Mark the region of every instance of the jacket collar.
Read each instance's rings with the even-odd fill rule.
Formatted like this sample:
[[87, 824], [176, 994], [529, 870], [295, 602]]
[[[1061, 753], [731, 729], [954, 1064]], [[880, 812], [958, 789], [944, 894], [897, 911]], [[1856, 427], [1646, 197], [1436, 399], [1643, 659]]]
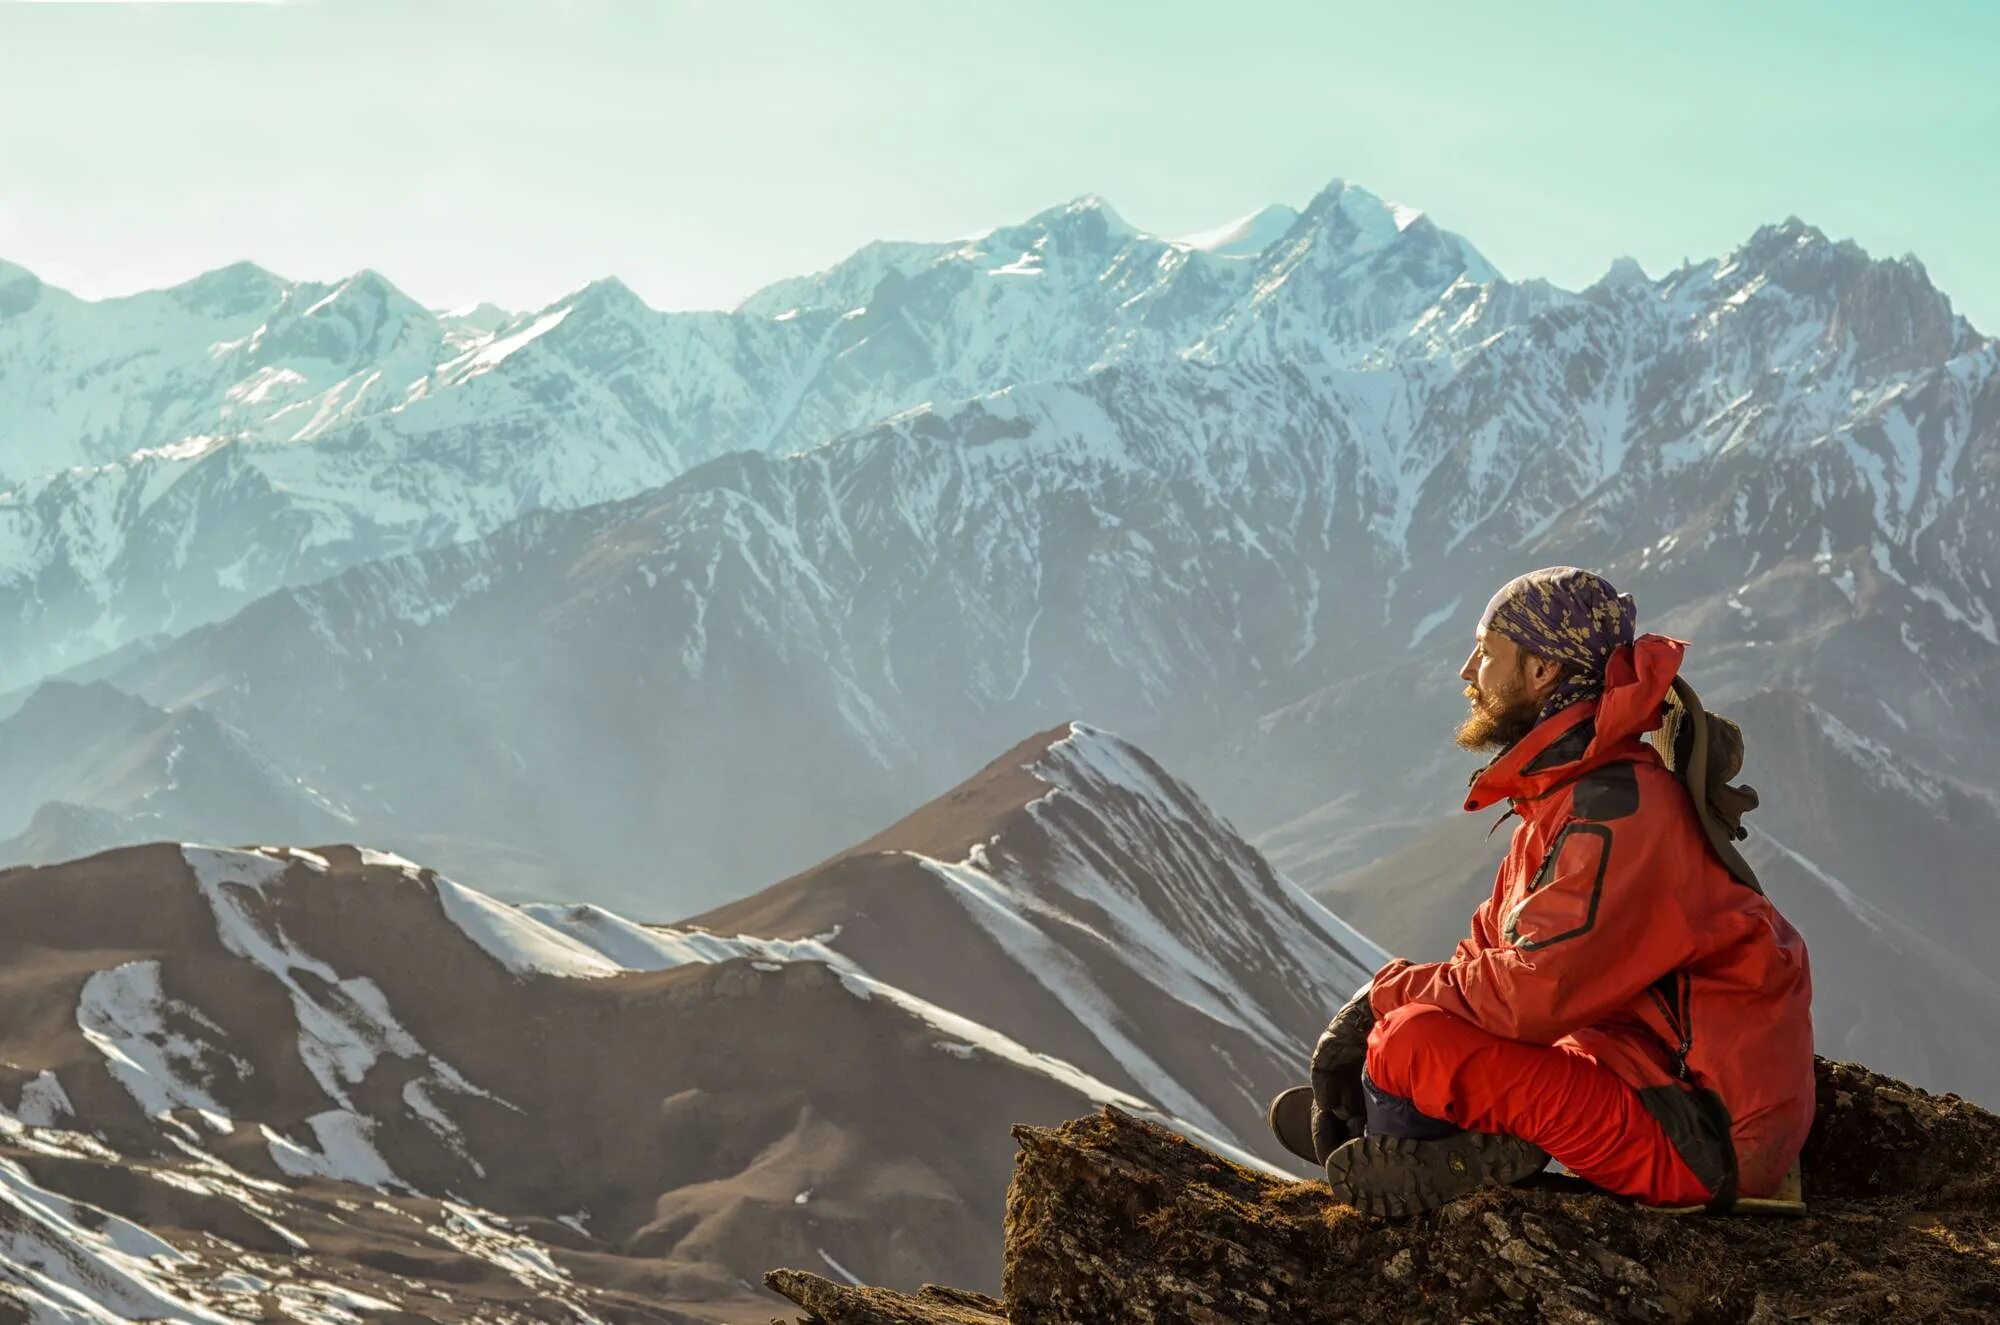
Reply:
[[1603, 694], [1574, 704], [1549, 717], [1473, 777], [1463, 808], [1479, 811], [1504, 799], [1533, 799], [1605, 763], [1633, 757], [1639, 736], [1658, 727], [1663, 703], [1685, 653], [1685, 642], [1650, 633], [1615, 651], [1607, 663]]

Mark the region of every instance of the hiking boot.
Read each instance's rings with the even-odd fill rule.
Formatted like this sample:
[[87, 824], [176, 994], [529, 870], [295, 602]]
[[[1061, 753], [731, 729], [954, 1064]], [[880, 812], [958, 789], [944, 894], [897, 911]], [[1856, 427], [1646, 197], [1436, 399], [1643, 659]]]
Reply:
[[1267, 1120], [1278, 1141], [1287, 1151], [1316, 1166], [1319, 1162], [1313, 1143], [1313, 1092], [1311, 1086], [1298, 1086], [1282, 1092], [1272, 1100], [1267, 1113]]
[[1548, 1164], [1549, 1154], [1533, 1144], [1512, 1136], [1462, 1131], [1449, 1137], [1427, 1140], [1371, 1134], [1343, 1144], [1328, 1157], [1325, 1168], [1335, 1197], [1365, 1213], [1386, 1216], [1405, 1216], [1434, 1209], [1485, 1184], [1512, 1185], [1538, 1173]]

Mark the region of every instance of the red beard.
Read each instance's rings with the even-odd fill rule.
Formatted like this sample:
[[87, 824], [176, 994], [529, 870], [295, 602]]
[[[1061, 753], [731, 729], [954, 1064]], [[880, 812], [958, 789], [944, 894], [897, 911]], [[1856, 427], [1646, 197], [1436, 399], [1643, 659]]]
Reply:
[[1531, 731], [1539, 718], [1539, 705], [1526, 691], [1524, 674], [1518, 673], [1505, 692], [1483, 692], [1472, 686], [1467, 686], [1464, 692], [1470, 703], [1470, 711], [1454, 733], [1455, 744], [1469, 751], [1480, 752], [1511, 747]]

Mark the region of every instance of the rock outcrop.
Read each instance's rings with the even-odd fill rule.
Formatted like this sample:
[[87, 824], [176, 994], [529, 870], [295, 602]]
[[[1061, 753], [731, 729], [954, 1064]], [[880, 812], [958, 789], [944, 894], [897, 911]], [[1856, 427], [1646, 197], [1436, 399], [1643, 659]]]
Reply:
[[1990, 1320], [2000, 1314], [2000, 1118], [1953, 1096], [1933, 1096], [1853, 1064], [1819, 1063], [1819, 1116], [1804, 1157], [1809, 1212], [1802, 1218], [1659, 1214], [1554, 1177], [1520, 1189], [1485, 1189], [1413, 1221], [1377, 1221], [1334, 1201], [1324, 1184], [1275, 1178], [1231, 1164], [1162, 1128], [1110, 1109], [1054, 1128], [1016, 1127], [1020, 1151], [1007, 1205], [1004, 1300], [929, 1286], [913, 1296], [831, 1282], [797, 1270], [773, 1270], [766, 1283], [804, 1309], [810, 1325], [1000, 1325], [1379, 1321], [1593, 1321]]

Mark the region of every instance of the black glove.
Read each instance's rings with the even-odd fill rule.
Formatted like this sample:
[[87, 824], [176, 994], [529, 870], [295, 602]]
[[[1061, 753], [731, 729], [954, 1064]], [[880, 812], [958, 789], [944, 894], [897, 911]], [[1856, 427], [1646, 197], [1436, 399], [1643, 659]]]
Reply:
[[1321, 1162], [1340, 1145], [1362, 1133], [1365, 1120], [1365, 1101], [1361, 1081], [1369, 1031], [1374, 1023], [1369, 986], [1365, 988], [1339, 1010], [1317, 1041], [1311, 1060], [1310, 1077], [1314, 1096], [1313, 1133], [1315, 1150]]

